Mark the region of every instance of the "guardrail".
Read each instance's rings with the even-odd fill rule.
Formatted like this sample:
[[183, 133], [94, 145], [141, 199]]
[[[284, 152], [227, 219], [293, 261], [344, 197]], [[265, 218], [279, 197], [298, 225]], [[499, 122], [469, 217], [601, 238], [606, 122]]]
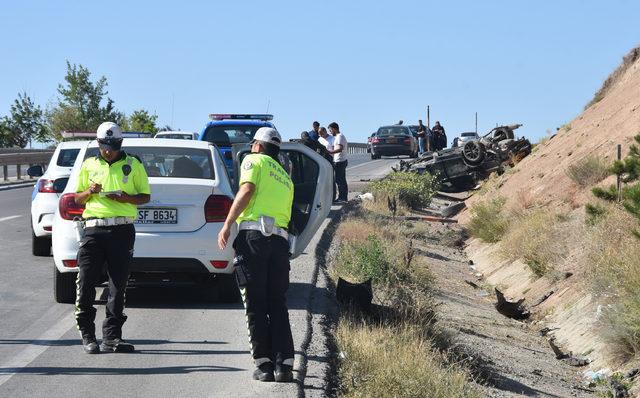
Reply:
[[3, 174], [3, 180], [6, 181], [9, 179], [9, 166], [16, 165], [16, 176], [19, 181], [22, 177], [22, 166], [41, 165], [44, 169], [49, 162], [54, 151], [46, 150], [32, 150], [10, 149], [3, 148], [0, 152], [0, 166], [2, 166]]
[[347, 148], [347, 153], [349, 154], [353, 154], [366, 153], [367, 151], [368, 144], [360, 143], [348, 143]]

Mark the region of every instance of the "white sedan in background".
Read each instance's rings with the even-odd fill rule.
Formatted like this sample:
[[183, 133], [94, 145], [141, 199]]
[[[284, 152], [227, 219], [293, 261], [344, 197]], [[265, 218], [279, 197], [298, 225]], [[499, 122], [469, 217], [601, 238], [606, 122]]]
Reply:
[[31, 213], [32, 239], [32, 253], [36, 256], [49, 256], [51, 247], [51, 239], [53, 219], [58, 203], [58, 199], [65, 188], [72, 169], [81, 148], [86, 145], [88, 141], [70, 141], [60, 143], [56, 148], [45, 172], [40, 165], [32, 166], [26, 171], [30, 177], [40, 177], [36, 183], [32, 192]]
[[[136, 156], [141, 160], [147, 172], [151, 189], [151, 201], [138, 207], [138, 218], [136, 222], [136, 237], [131, 272], [130, 286], [185, 283], [202, 285], [220, 301], [236, 301], [239, 297], [234, 277], [232, 261], [234, 254], [230, 244], [224, 251], [217, 247], [217, 236], [229, 211], [234, 195], [234, 189], [217, 146], [205, 141], [162, 139], [125, 139], [122, 148], [127, 154]], [[300, 255], [330, 211], [332, 200], [332, 167], [325, 159], [304, 145], [283, 142], [282, 149], [290, 165], [295, 189], [291, 231], [297, 238], [291, 249], [291, 258]], [[71, 303], [75, 301], [78, 244], [73, 221], [82, 215], [83, 207], [75, 203], [77, 180], [82, 162], [78, 161], [73, 169], [66, 188], [60, 199], [53, 223], [54, 297], [57, 302]], [[80, 150], [78, 159], [84, 160], [99, 153], [97, 143], [93, 141]], [[246, 147], [239, 152], [239, 158], [248, 152]], [[234, 239], [237, 231], [233, 231], [230, 240]]]

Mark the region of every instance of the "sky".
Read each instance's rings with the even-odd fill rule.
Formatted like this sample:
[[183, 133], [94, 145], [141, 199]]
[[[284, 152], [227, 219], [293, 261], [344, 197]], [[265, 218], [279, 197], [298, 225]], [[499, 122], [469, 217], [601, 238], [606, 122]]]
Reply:
[[404, 120], [406, 124], [416, 124], [418, 119], [426, 120], [426, 107], [431, 107], [431, 124], [438, 119], [446, 129], [450, 140], [462, 131], [474, 131], [474, 114], [478, 112], [478, 131], [483, 134], [498, 124], [523, 123], [517, 133], [535, 141], [576, 117], [628, 50], [640, 44], [640, 2], [631, 0], [589, 1], [359, 1], [171, 1], [25, 1], [4, 3], [0, 15], [0, 116], [7, 114], [18, 93], [24, 91], [43, 107], [55, 105], [66, 71], [66, 61], [88, 67], [94, 80], [106, 76], [109, 94], [117, 109], [128, 114], [142, 108], [158, 115], [158, 125], [199, 132], [213, 113], [273, 113], [275, 125], [285, 138], [296, 138], [316, 120], [325, 126], [334, 120], [350, 142], [362, 142], [380, 126]]

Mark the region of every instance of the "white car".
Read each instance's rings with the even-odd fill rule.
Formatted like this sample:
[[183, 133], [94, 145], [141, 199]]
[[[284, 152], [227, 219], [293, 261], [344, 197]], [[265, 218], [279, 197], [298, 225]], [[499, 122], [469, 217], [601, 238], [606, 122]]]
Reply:
[[[200, 283], [220, 301], [236, 301], [239, 296], [232, 270], [233, 250], [230, 245], [222, 252], [217, 245], [217, 237], [229, 210], [234, 194], [233, 186], [218, 148], [206, 141], [162, 139], [125, 139], [123, 143], [123, 150], [140, 158], [147, 172], [151, 189], [151, 201], [138, 207], [134, 256], [131, 267], [130, 285], [182, 283]], [[290, 250], [292, 259], [300, 255], [329, 213], [332, 201], [332, 167], [325, 159], [303, 144], [282, 143], [282, 152], [286, 154], [291, 168], [295, 190], [291, 232], [297, 236]], [[55, 214], [53, 226], [54, 296], [57, 302], [72, 303], [75, 299], [78, 243], [73, 220], [82, 214], [83, 208], [75, 203], [77, 180], [82, 162], [77, 161]], [[97, 142], [93, 141], [81, 150], [78, 158], [82, 160], [98, 154]], [[249, 151], [246, 147], [238, 153], [240, 158]], [[230, 240], [234, 239], [238, 231], [233, 231]]]
[[194, 140], [198, 140], [199, 136], [197, 133], [184, 131], [162, 131], [164, 132], [159, 132], [153, 137], [156, 138], [179, 139]]
[[480, 139], [479, 135], [475, 132], [462, 132], [459, 137], [455, 137], [452, 144], [452, 147], [460, 147], [464, 146], [465, 143], [471, 141], [478, 140]]
[[40, 165], [32, 166], [28, 169], [27, 174], [33, 177], [40, 177], [36, 183], [32, 192], [31, 213], [32, 237], [32, 253], [36, 256], [46, 256], [50, 255], [53, 217], [58, 205], [58, 200], [65, 187], [80, 149], [88, 143], [85, 141], [61, 142], [56, 148], [45, 173]]

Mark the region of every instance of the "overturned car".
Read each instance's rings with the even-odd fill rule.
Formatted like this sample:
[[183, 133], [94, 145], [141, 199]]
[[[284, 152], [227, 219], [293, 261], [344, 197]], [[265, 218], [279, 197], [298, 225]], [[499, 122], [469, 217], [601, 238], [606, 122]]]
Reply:
[[516, 139], [513, 131], [522, 126], [520, 123], [515, 125], [498, 126], [479, 139], [465, 142], [463, 146], [435, 152], [429, 152], [422, 154], [418, 159], [407, 161], [401, 161], [398, 169], [402, 171], [412, 171], [420, 173], [428, 172], [433, 175], [438, 175], [442, 182], [442, 189], [450, 191], [461, 191], [470, 189], [477, 185], [478, 181], [486, 178], [492, 172], [502, 173], [504, 165], [513, 165], [531, 153], [532, 147], [530, 141], [524, 138]]

